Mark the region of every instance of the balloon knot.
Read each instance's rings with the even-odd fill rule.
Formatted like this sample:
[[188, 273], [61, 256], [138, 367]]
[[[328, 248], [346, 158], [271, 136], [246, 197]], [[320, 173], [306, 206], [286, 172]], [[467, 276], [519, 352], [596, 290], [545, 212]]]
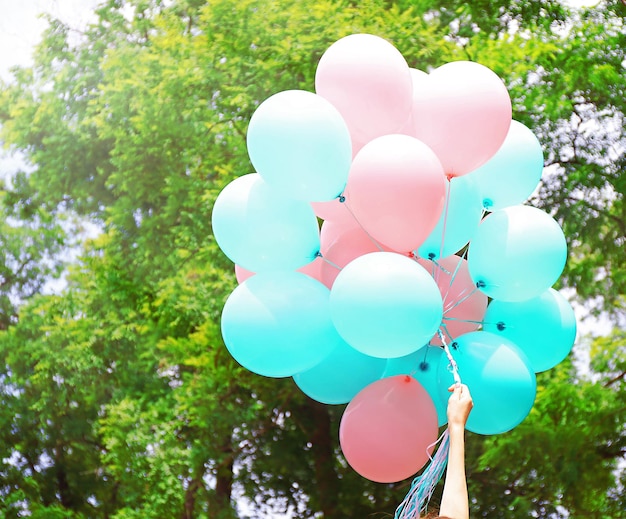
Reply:
[[433, 260], [436, 258], [436, 254], [432, 252], [431, 251], [428, 255], [428, 259], [432, 261]]
[[345, 201], [345, 197], [344, 195], [340, 195], [338, 198], [338, 199], [340, 203], [344, 203]]
[[499, 331], [502, 331], [506, 329], [506, 326], [504, 322], [498, 322], [496, 326]]
[[476, 287], [480, 289], [486, 287], [486, 283], [482, 280], [480, 280], [476, 283]]
[[452, 349], [457, 350], [458, 348], [458, 342], [455, 341], [451, 343], [450, 346]]
[[322, 257], [322, 255], [321, 251], [317, 251], [315, 255], [316, 258]]
[[419, 369], [422, 371], [428, 371], [429, 367], [429, 364], [426, 362], [421, 362], [419, 365]]
[[415, 259], [415, 255], [413, 251], [409, 251], [407, 254], [408, 257], [413, 259], [414, 257]]
[[409, 383], [410, 382], [412, 377], [409, 375], [405, 375], [404, 381], [407, 383]]
[[488, 210], [493, 206], [493, 202], [491, 199], [487, 198], [486, 197], [483, 201], [483, 207]]

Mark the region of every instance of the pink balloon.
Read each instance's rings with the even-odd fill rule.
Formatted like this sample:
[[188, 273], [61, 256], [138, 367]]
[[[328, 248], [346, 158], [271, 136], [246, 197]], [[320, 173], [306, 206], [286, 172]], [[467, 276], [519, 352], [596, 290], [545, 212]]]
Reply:
[[[425, 80], [429, 77], [427, 73], [423, 71], [417, 69], [411, 68], [410, 71], [412, 80], [413, 104], [414, 107], [415, 103], [415, 99], [419, 94], [420, 90], [420, 83]], [[415, 130], [414, 111], [412, 108], [411, 113], [409, 118], [403, 127], [400, 131], [400, 133], [412, 136], [415, 136]], [[353, 146], [353, 156], [355, 155]]]
[[320, 230], [320, 251], [322, 255], [325, 255], [328, 250], [337, 239], [344, 233], [352, 229], [360, 228], [360, 225], [354, 220], [351, 222], [345, 221], [339, 221], [327, 220], [322, 223]]
[[501, 146], [508, 132], [512, 115], [511, 100], [503, 81], [490, 69], [475, 62], [458, 61], [445, 64], [431, 72], [427, 78], [416, 85], [416, 91], [412, 109], [415, 125], [415, 136], [430, 146], [440, 159], [446, 174], [451, 177], [467, 174], [489, 160]]
[[344, 411], [340, 425], [340, 443], [344, 456], [353, 469], [362, 476], [375, 482], [388, 483], [400, 481], [413, 475], [423, 467], [429, 458], [429, 452], [438, 435], [438, 421], [434, 403], [425, 389], [412, 377], [405, 374], [381, 379], [367, 386], [356, 395]]
[[235, 273], [238, 284], [240, 284], [255, 274], [255, 273], [248, 270], [244, 268], [239, 265], [235, 264]]
[[320, 202], [310, 202], [316, 216], [324, 220], [328, 220], [344, 222], [345, 221], [349, 222], [354, 221], [354, 217], [350, 212], [345, 204], [340, 201], [339, 198], [328, 201]]
[[372, 252], [378, 252], [382, 250], [389, 250], [382, 247], [378, 244], [360, 227], [356, 227], [348, 230], [339, 235], [335, 239], [325, 252], [322, 252], [323, 260], [321, 268], [321, 282], [330, 289], [341, 269], [353, 260], [365, 254]]
[[[485, 315], [488, 299], [481, 291], [477, 290], [475, 285], [470, 276], [467, 261], [459, 256], [453, 255], [433, 262], [424, 258], [417, 261], [429, 271], [439, 287], [444, 304], [443, 325], [441, 329], [445, 339], [448, 344], [462, 334], [477, 330]], [[435, 335], [430, 343], [438, 346], [442, 344], [439, 336]]]
[[[321, 282], [321, 268], [323, 261], [321, 257], [317, 257], [315, 260], [296, 270], [313, 278]], [[238, 284], [240, 284], [255, 274], [255, 273], [248, 270], [236, 264], [235, 265], [235, 273]]]
[[407, 253], [417, 248], [428, 236], [437, 223], [444, 205], [446, 190], [446, 180], [439, 160], [430, 148], [415, 138], [399, 134], [381, 136], [367, 144], [357, 155], [353, 161], [345, 194], [346, 204], [366, 231], [378, 242], [397, 252]]
[[336, 41], [325, 52], [318, 63], [315, 79], [316, 93], [330, 101], [341, 113], [350, 131], [353, 142], [358, 147], [376, 137], [399, 131], [409, 118], [412, 102], [412, 82], [409, 67], [404, 57], [391, 43], [380, 37], [368, 34], [353, 34]]

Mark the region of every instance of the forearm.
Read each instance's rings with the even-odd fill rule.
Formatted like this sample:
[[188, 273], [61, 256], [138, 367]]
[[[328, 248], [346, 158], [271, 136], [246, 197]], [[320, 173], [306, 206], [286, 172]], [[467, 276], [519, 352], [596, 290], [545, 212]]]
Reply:
[[454, 519], [469, 519], [469, 508], [467, 487], [465, 469], [465, 453], [464, 426], [459, 424], [454, 424], [449, 427], [450, 441], [450, 445], [447, 469], [440, 511], [440, 515]]

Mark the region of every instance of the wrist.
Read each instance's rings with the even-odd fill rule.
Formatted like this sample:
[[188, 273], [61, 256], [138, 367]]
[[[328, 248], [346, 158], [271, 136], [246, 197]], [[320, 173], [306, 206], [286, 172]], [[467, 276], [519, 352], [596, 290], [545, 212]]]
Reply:
[[464, 434], [465, 428], [465, 424], [464, 424], [460, 422], [449, 422], [448, 424], [448, 428], [451, 434]]

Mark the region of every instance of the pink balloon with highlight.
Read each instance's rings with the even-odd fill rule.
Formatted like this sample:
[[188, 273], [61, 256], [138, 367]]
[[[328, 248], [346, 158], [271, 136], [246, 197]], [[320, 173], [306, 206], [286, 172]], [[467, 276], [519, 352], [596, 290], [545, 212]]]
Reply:
[[432, 150], [422, 142], [410, 136], [395, 134], [377, 138], [366, 145], [357, 155], [353, 161], [345, 196], [347, 205], [363, 228], [378, 242], [399, 253], [407, 253], [416, 249], [426, 239], [437, 223], [444, 205], [446, 192], [446, 181], [441, 164]]
[[343, 221], [349, 222], [354, 221], [354, 218], [344, 203], [338, 198], [332, 200], [323, 202], [311, 202], [311, 205], [316, 216], [326, 221], [329, 220], [334, 221], [345, 222]]
[[415, 136], [430, 146], [440, 159], [446, 174], [451, 177], [467, 174], [489, 160], [498, 150], [506, 138], [511, 123], [512, 111], [510, 96], [503, 81], [490, 69], [477, 63], [468, 61], [458, 61], [445, 64], [431, 72], [426, 79], [417, 84], [412, 110], [415, 126]]
[[[431, 273], [440, 290], [444, 304], [443, 326], [441, 330], [447, 343], [450, 343], [460, 335], [477, 330], [482, 322], [487, 308], [488, 298], [480, 291], [476, 287], [470, 276], [467, 261], [459, 256], [453, 255], [437, 260], [437, 263], [421, 258], [417, 261]], [[442, 344], [439, 336], [435, 335], [430, 343], [438, 346]]]
[[353, 229], [362, 229], [356, 220], [350, 221], [338, 221], [328, 220], [323, 222], [320, 229], [320, 253], [324, 256], [328, 250], [341, 235]]
[[351, 228], [337, 237], [323, 255], [324, 260], [321, 266], [321, 282], [330, 288], [333, 284], [340, 271], [349, 263], [355, 259], [367, 253], [387, 250], [378, 245], [362, 228]]
[[429, 460], [429, 454], [438, 435], [438, 418], [433, 400], [417, 380], [407, 375], [398, 375], [379, 380], [367, 386], [356, 395], [346, 408], [343, 414], [339, 430], [341, 448], [346, 459], [353, 469], [362, 476], [372, 481], [383, 483], [397, 482], [412, 476], [422, 468]]
[[352, 137], [353, 146], [358, 148], [375, 137], [399, 131], [409, 118], [412, 102], [412, 81], [409, 67], [404, 57], [389, 41], [371, 34], [352, 34], [337, 41], [330, 46], [321, 57], [316, 70], [315, 87], [317, 93], [331, 102], [343, 116]]

